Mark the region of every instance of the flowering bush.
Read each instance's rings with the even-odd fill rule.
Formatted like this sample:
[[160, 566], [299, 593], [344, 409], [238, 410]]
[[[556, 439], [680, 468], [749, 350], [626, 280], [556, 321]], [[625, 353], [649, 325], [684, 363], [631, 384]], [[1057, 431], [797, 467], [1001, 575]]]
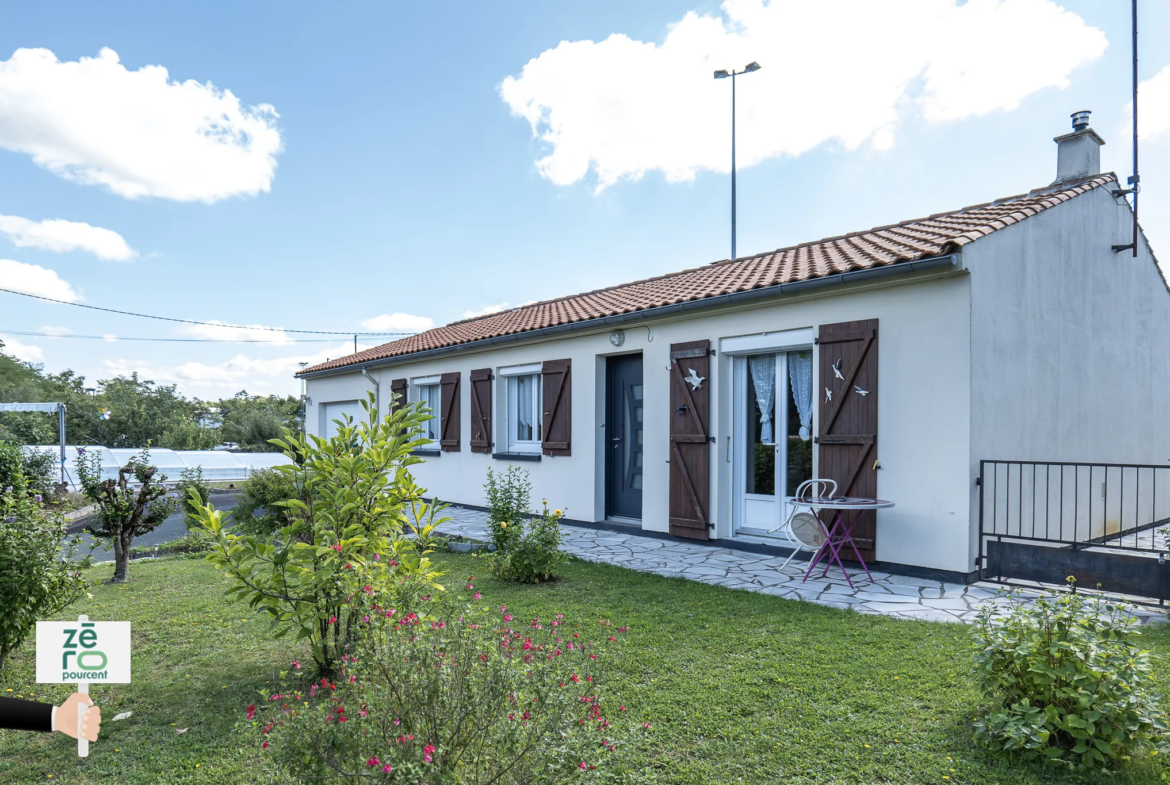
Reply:
[[143, 449], [139, 455], [133, 457], [119, 470], [117, 479], [101, 479], [100, 450], [87, 451], [79, 446], [76, 467], [84, 495], [98, 506], [95, 522], [85, 529], [94, 537], [111, 541], [115, 552], [115, 572], [109, 583], [121, 583], [129, 580], [128, 570], [133, 539], [154, 530], [177, 509], [177, 494], [168, 492], [165, 485], [166, 475], [161, 474], [150, 462], [149, 449]]
[[63, 559], [60, 544], [66, 528], [62, 518], [45, 507], [43, 494], [30, 492], [25, 488], [23, 475], [16, 474], [11, 485], [0, 488], [0, 671], [11, 652], [18, 648], [35, 627], [35, 621], [50, 618], [86, 593], [86, 584], [72, 556], [76, 541], [68, 544]]
[[559, 524], [564, 512], [558, 509], [550, 511], [544, 502], [542, 513], [534, 518], [520, 518], [511, 523], [505, 522], [500, 523], [508, 531], [507, 548], [487, 555], [490, 572], [499, 579], [525, 583], [537, 583], [554, 579], [557, 569], [567, 560], [568, 555], [560, 549], [563, 539]]
[[602, 683], [609, 659], [617, 655], [618, 631], [604, 621], [592, 627], [594, 636], [561, 617], [517, 623], [502, 605], [496, 610], [463, 608], [452, 602], [431, 602], [419, 609], [422, 615], [376, 605], [369, 609], [368, 635], [363, 636], [355, 657], [347, 657], [337, 681], [322, 679], [284, 693], [267, 695], [264, 707], [249, 706], [245, 717], [259, 732], [259, 742], [298, 777], [364, 777], [383, 782], [480, 784], [554, 782], [613, 774], [618, 764], [612, 753], [625, 733], [624, 709], [602, 699]]
[[1000, 619], [989, 603], [980, 610], [976, 627], [980, 647], [975, 660], [980, 689], [993, 707], [975, 723], [978, 735], [991, 749], [1029, 759], [1041, 759], [1080, 769], [1107, 769], [1110, 764], [1128, 759], [1137, 748], [1152, 746], [1167, 749], [1166, 716], [1150, 686], [1150, 655], [1131, 642], [1139, 634], [1134, 618], [1098, 597], [1090, 601], [1082, 595], [1068, 593], [1056, 599], [1041, 597], [1031, 605], [1013, 601]]
[[484, 488], [488, 506], [488, 525], [494, 544], [498, 550], [505, 550], [517, 531], [516, 525], [530, 514], [531, 506], [530, 498], [531, 484], [528, 472], [513, 465], [498, 474], [488, 469], [486, 482]]
[[[447, 519], [434, 519], [439, 508], [422, 501], [423, 490], [414, 483], [408, 467], [421, 461], [410, 454], [424, 442], [417, 437], [426, 415], [419, 403], [408, 404], [379, 421], [371, 394], [364, 404], [370, 421], [356, 426], [347, 416], [331, 440], [285, 430], [283, 440], [273, 440], [293, 462], [277, 469], [291, 478], [296, 497], [276, 503], [291, 521], [271, 536], [239, 535], [226, 531], [223, 514], [209, 505], [197, 505], [200, 524], [216, 541], [208, 558], [236, 581], [228, 593], [270, 613], [278, 637], [289, 634], [309, 642], [319, 675], [334, 677], [343, 657], [356, 640], [371, 602], [408, 608], [415, 597], [441, 590], [429, 557], [433, 529]], [[410, 540], [402, 535], [408, 527], [415, 536]]]

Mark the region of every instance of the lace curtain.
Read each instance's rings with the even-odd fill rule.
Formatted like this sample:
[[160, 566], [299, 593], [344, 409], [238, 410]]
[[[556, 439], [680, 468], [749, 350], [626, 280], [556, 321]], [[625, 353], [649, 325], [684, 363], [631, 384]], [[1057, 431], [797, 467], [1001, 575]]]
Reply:
[[775, 386], [776, 376], [774, 355], [756, 355], [748, 358], [749, 369], [755, 390], [757, 404], [760, 412], [761, 433], [760, 442], [766, 444], [774, 444], [772, 414], [775, 402]]
[[801, 439], [805, 441], [809, 441], [812, 418], [812, 352], [804, 352], [792, 352], [788, 354], [788, 368], [791, 387], [794, 401], [799, 414], [800, 422], [799, 434]]

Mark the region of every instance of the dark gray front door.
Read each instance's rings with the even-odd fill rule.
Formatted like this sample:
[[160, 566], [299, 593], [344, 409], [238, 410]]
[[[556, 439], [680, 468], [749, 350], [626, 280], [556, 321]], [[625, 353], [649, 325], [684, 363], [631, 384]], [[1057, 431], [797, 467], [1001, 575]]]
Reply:
[[612, 516], [642, 519], [643, 457], [643, 377], [642, 354], [607, 358], [606, 471], [606, 514]]

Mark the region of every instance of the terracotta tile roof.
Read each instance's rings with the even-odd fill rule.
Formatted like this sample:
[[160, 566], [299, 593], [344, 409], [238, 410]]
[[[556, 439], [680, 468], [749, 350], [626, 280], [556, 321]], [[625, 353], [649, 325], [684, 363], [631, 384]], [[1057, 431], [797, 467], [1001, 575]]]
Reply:
[[997, 230], [1009, 226], [1106, 183], [1116, 182], [1116, 175], [1107, 174], [1074, 183], [1056, 186], [928, 217], [812, 242], [733, 260], [724, 260], [700, 267], [590, 292], [531, 304], [490, 315], [463, 320], [307, 368], [301, 372], [307, 374], [550, 327], [776, 285], [944, 255]]

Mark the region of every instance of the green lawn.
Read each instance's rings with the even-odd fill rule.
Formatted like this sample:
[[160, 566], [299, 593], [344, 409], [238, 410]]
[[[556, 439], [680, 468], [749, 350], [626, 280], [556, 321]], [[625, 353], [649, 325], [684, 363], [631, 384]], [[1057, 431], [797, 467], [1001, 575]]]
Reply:
[[[972, 745], [971, 722], [978, 703], [967, 673], [972, 636], [968, 627], [892, 620], [575, 561], [566, 566], [564, 580], [546, 587], [518, 587], [476, 577], [484, 601], [506, 604], [516, 616], [561, 614], [583, 625], [602, 617], [630, 627], [625, 658], [607, 692], [630, 708], [631, 719], [654, 724], [633, 754], [646, 766], [651, 781], [663, 783], [1051, 783], [1074, 781], [1068, 774], [1030, 766], [1003, 764]], [[293, 655], [307, 660], [302, 649], [264, 638], [265, 623], [222, 597], [225, 582], [202, 560], [182, 558], [132, 564], [132, 582], [124, 587], [100, 586], [68, 614], [88, 613], [93, 619], [134, 621], [134, 684], [93, 688], [103, 712], [103, 734], [86, 761], [78, 761], [73, 741], [60, 735], [0, 733], [0, 783], [258, 783], [287, 781], [268, 767], [259, 748], [234, 730], [244, 708]], [[68, 689], [34, 685], [31, 644], [18, 655], [2, 686], [5, 694], [59, 701]], [[1148, 756], [1104, 783], [1160, 783], [1170, 772], [1170, 763]], [[438, 560], [456, 588], [479, 564], [473, 556], [442, 555]], [[1153, 650], [1170, 655], [1170, 629], [1155, 629], [1145, 640]], [[1158, 680], [1170, 693], [1170, 663], [1158, 662]], [[130, 719], [113, 724], [109, 719], [121, 711], [134, 711]], [[108, 566], [92, 570], [95, 580], [109, 575]]]

